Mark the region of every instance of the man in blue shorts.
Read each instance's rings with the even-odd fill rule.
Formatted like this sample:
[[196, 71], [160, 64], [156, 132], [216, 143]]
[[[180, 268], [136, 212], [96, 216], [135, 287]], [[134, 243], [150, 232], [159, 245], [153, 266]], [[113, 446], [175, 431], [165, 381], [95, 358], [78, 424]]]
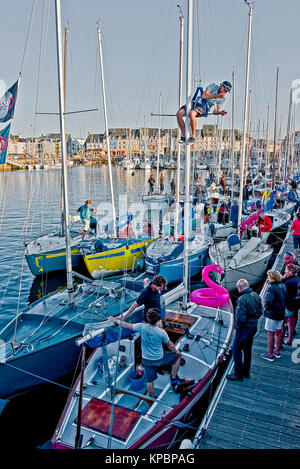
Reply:
[[97, 213], [95, 212], [98, 210], [90, 208], [92, 203], [91, 200], [86, 200], [85, 204], [78, 208], [77, 212], [80, 213], [80, 217], [83, 224], [82, 241], [86, 235], [87, 234], [89, 234], [90, 226], [90, 222], [91, 212]]
[[[226, 93], [231, 91], [232, 86], [230, 82], [224, 81], [219, 85], [212, 83], [207, 86], [204, 92], [202, 87], [198, 87], [192, 99], [192, 108], [189, 114], [190, 121], [191, 135], [187, 143], [190, 144], [194, 143], [196, 139], [195, 136], [197, 123], [196, 122], [196, 118], [201, 117], [206, 117], [211, 108], [214, 107], [213, 114], [219, 114], [224, 116], [228, 113], [224, 110], [220, 111], [221, 107], [224, 103]], [[180, 128], [182, 137], [181, 138], [180, 143], [185, 143], [185, 123], [183, 118], [186, 116], [186, 106], [182, 106], [178, 111], [176, 115], [179, 128]]]
[[[164, 365], [172, 364], [172, 368], [170, 381], [173, 389], [179, 384], [186, 382], [178, 377], [178, 372], [180, 365], [181, 357], [181, 353], [170, 340], [165, 330], [159, 327], [161, 316], [160, 310], [156, 308], [152, 308], [147, 311], [147, 323], [140, 323], [132, 324], [122, 321], [122, 327], [127, 328], [133, 331], [139, 332], [141, 336], [142, 362], [144, 367], [147, 384], [147, 391], [152, 398], [155, 398], [154, 386], [154, 382], [157, 378], [157, 368]], [[121, 320], [111, 316], [108, 318], [120, 326], [121, 324]], [[163, 349], [163, 343], [169, 348], [170, 352]]]

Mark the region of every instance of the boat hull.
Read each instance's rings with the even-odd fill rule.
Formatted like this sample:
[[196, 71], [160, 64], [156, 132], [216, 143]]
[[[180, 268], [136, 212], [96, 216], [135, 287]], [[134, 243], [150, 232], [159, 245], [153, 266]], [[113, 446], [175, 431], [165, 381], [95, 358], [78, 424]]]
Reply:
[[[61, 271], [66, 270], [66, 249], [65, 248], [57, 250], [51, 251], [46, 253], [34, 254], [27, 254], [26, 259], [31, 272], [35, 276], [57, 271]], [[71, 251], [72, 267], [80, 268], [84, 266], [83, 256], [81, 254], [78, 247], [73, 247]]]
[[[225, 274], [222, 280], [222, 286], [230, 292], [235, 291], [236, 289], [236, 284], [239, 279], [243, 278], [247, 280], [250, 286], [254, 285], [264, 278], [271, 258], [274, 250], [270, 250], [266, 256], [252, 263], [246, 265], [242, 265], [235, 269], [230, 268], [226, 269], [223, 265], [224, 272]], [[212, 263], [217, 264], [221, 261], [212, 254], [212, 250], [210, 250], [209, 255]]]
[[154, 239], [149, 239], [131, 244], [127, 247], [123, 246], [119, 248], [98, 253], [85, 255], [83, 259], [87, 269], [92, 278], [97, 279], [118, 274], [135, 268], [138, 260], [141, 259], [144, 254], [147, 247]]
[[[147, 275], [154, 276], [159, 274], [165, 277], [168, 281], [168, 283], [180, 282], [183, 280], [184, 272], [184, 267], [183, 256], [181, 258], [161, 263], [156, 263], [146, 258], [145, 262], [145, 266]], [[208, 256], [208, 247], [207, 247], [193, 254], [189, 255], [188, 262], [188, 273], [189, 277], [193, 277], [200, 273], [207, 262]]]
[[[57, 343], [50, 347], [46, 347], [31, 353], [27, 353], [23, 356], [14, 358], [5, 363], [0, 363], [0, 399], [12, 398], [46, 381], [58, 379], [75, 369], [77, 364], [81, 349], [75, 343], [75, 339], [80, 336], [83, 330], [84, 326], [78, 328], [78, 332], [62, 342]], [[60, 357], [64, 357], [63, 361]]]

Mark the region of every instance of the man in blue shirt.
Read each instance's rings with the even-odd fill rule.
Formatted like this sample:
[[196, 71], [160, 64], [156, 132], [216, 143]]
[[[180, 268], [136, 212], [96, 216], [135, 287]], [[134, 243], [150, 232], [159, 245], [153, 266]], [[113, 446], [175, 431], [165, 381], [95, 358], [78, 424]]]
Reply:
[[[191, 131], [191, 136], [187, 143], [191, 144], [195, 142], [195, 136], [197, 123], [196, 122], [196, 118], [201, 117], [206, 117], [211, 108], [215, 107], [213, 114], [227, 115], [226, 111], [220, 109], [224, 102], [226, 93], [231, 91], [232, 86], [230, 82], [224, 81], [219, 85], [212, 83], [203, 91], [203, 87], [198, 87], [192, 101], [192, 108], [189, 114]], [[176, 115], [179, 128], [180, 128], [182, 137], [180, 141], [181, 143], [185, 142], [185, 123], [183, 118], [186, 116], [186, 106], [182, 106], [178, 111]]]
[[88, 233], [89, 233], [91, 212], [95, 212], [98, 210], [90, 208], [92, 203], [91, 200], [86, 200], [85, 204], [80, 207], [77, 211], [80, 215], [81, 220], [83, 224], [82, 240]]
[[[172, 365], [171, 378], [171, 384], [174, 390], [177, 384], [184, 382], [184, 380], [180, 379], [177, 374], [180, 366], [181, 357], [181, 353], [170, 340], [165, 330], [161, 329], [159, 325], [161, 314], [157, 308], [150, 308], [147, 313], [147, 323], [138, 323], [134, 324], [123, 322], [118, 318], [110, 316], [109, 319], [113, 321], [120, 326], [140, 333], [141, 337], [142, 358], [147, 384], [147, 391], [152, 398], [155, 398], [154, 387], [154, 382], [157, 378], [157, 368], [163, 365]], [[172, 352], [164, 351], [163, 344], [167, 346]]]

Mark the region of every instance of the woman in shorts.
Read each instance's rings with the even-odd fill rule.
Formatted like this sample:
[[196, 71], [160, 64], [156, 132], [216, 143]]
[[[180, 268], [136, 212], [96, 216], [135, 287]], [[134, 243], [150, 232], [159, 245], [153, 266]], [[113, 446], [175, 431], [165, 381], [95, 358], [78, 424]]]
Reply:
[[[285, 315], [285, 311], [287, 299], [287, 290], [285, 286], [282, 282], [282, 277], [279, 271], [273, 270], [269, 270], [267, 273], [268, 280], [270, 284], [267, 293], [264, 306], [264, 316], [266, 317], [265, 328], [267, 330], [268, 338], [268, 351], [259, 355], [264, 359], [271, 362], [276, 358], [281, 358], [280, 350], [282, 343], [281, 329]], [[276, 344], [274, 343], [276, 338]]]

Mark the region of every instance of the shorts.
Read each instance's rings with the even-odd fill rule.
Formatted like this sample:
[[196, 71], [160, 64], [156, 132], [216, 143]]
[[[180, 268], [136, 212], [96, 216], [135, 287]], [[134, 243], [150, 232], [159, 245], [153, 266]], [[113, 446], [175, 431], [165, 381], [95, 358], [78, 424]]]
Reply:
[[293, 237], [294, 249], [298, 249], [300, 246], [300, 235], [293, 235]]
[[194, 107], [193, 110], [194, 110], [200, 115], [204, 114], [205, 113], [205, 109], [204, 106], [200, 105], [198, 105]]
[[85, 231], [89, 231], [90, 226], [90, 222], [89, 219], [83, 219], [81, 220], [82, 222], [84, 227], [83, 230]]
[[269, 331], [270, 332], [275, 332], [275, 330], [280, 330], [282, 327], [283, 320], [275, 320], [268, 318], [266, 318], [265, 325], [265, 330]]
[[151, 383], [154, 382], [157, 378], [157, 368], [163, 365], [174, 364], [180, 356], [177, 353], [164, 351], [164, 353], [163, 357], [159, 360], [152, 360], [144, 359], [142, 360], [144, 368], [147, 383]]

